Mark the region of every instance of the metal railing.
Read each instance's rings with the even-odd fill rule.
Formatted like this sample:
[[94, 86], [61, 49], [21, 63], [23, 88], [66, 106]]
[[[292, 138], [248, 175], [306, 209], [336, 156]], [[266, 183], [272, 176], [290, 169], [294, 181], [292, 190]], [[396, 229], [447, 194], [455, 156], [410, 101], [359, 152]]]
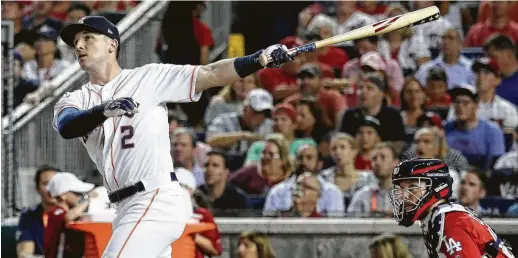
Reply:
[[[94, 164], [90, 159], [84, 147], [76, 140], [64, 140], [53, 130], [53, 108], [55, 104], [64, 93], [77, 89], [87, 82], [87, 75], [76, 62], [68, 69], [54, 79], [51, 83], [58, 86], [51, 96], [34, 106], [25, 103], [18, 107], [13, 114], [13, 125], [6, 117], [2, 122], [3, 130], [11, 126], [9, 133], [13, 135], [15, 164], [13, 173], [19, 178], [19, 183], [16, 187], [22, 207], [38, 202], [38, 197], [34, 190], [32, 177], [36, 168], [43, 164], [53, 164], [65, 171], [72, 171], [82, 178], [93, 176], [92, 172], [96, 169]], [[121, 34], [121, 49], [118, 60], [123, 68], [134, 68], [145, 64], [159, 62], [158, 56], [154, 53], [156, 40], [160, 26], [163, 13], [169, 3], [165, 1], [143, 1], [117, 25]], [[215, 57], [221, 55], [226, 48], [226, 39], [230, 30], [231, 8], [231, 2], [214, 2], [209, 5], [205, 19], [214, 32], [217, 54], [213, 49], [211, 56]], [[14, 200], [9, 200], [7, 208], [12, 210]], [[2, 172], [6, 169], [3, 165]]]

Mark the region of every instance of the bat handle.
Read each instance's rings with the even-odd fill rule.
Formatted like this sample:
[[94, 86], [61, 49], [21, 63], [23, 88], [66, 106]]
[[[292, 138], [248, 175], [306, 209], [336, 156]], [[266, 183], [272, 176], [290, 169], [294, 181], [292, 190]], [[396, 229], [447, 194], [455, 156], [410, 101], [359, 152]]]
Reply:
[[[317, 47], [315, 43], [310, 43], [297, 47], [293, 48], [288, 50], [288, 54], [296, 56], [297, 55], [304, 52], [309, 52], [314, 51]], [[271, 60], [269, 60], [270, 57], [266, 55], [260, 55], [259, 57], [259, 61], [262, 66], [266, 66]]]

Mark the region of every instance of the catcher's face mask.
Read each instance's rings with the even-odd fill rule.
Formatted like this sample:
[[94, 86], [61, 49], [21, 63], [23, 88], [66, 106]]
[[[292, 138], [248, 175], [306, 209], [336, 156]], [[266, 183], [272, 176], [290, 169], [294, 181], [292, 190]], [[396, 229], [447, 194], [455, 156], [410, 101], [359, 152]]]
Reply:
[[393, 208], [394, 217], [399, 224], [407, 227], [413, 224], [416, 219], [414, 218], [417, 211], [428, 198], [432, 184], [431, 180], [427, 178], [417, 177], [415, 178], [411, 178], [399, 180], [395, 182], [394, 189], [390, 193], [390, 198]]

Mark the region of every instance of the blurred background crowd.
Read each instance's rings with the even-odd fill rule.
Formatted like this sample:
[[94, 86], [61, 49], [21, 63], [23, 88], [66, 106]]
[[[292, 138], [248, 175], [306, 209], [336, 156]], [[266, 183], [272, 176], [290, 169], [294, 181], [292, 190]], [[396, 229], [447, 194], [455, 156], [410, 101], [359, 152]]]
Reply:
[[[194, 209], [201, 209], [209, 221], [214, 217], [392, 217], [392, 209], [388, 196], [393, 168], [401, 161], [417, 157], [442, 159], [449, 166], [454, 182], [454, 201], [467, 206], [483, 217], [518, 217], [518, 112], [518, 52], [516, 42], [518, 38], [518, 3], [514, 1], [482, 1], [470, 6], [457, 1], [425, 1], [413, 2], [391, 1], [352, 1], [318, 2], [273, 2], [246, 2], [234, 4], [233, 34], [244, 37], [243, 54], [250, 54], [275, 42], [291, 48], [330, 37], [391, 17], [433, 5], [439, 7], [442, 15], [439, 20], [416, 27], [403, 29], [383, 35], [360, 39], [302, 54], [281, 68], [264, 69], [233, 84], [205, 92], [198, 103], [168, 104], [172, 160], [179, 170], [190, 172], [184, 184], [192, 195]], [[76, 22], [85, 15], [102, 15], [117, 24], [139, 1], [88, 1], [82, 2], [2, 1], [2, 19], [14, 20], [15, 36], [15, 103], [41, 103], [53, 88], [48, 83], [76, 60], [74, 51], [58, 38], [59, 31], [67, 23]], [[156, 40], [154, 51], [162, 63], [207, 65], [214, 42], [210, 26], [200, 20], [210, 2], [171, 2], [165, 11]], [[245, 232], [240, 239], [239, 251], [244, 258], [251, 247], [259, 251], [261, 257], [272, 257], [269, 244], [259, 232]], [[373, 240], [371, 254], [382, 251], [375, 249], [390, 245], [403, 252], [405, 247], [396, 236], [382, 236]], [[60, 169], [46, 167], [36, 174], [35, 182], [44, 208], [56, 202], [47, 198], [42, 170], [54, 173]], [[221, 245], [213, 244], [201, 252], [209, 255], [221, 254]], [[218, 239], [215, 235], [202, 237]]]

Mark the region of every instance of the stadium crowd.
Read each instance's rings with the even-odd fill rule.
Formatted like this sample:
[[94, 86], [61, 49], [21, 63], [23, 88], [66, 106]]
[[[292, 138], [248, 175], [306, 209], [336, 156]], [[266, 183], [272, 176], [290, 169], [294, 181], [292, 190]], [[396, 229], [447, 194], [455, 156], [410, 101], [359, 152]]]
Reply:
[[[454, 181], [454, 199], [482, 216], [518, 216], [518, 112], [518, 52], [516, 43], [518, 36], [517, 1], [481, 2], [475, 15], [460, 2], [437, 2], [339, 1], [310, 3], [299, 13], [297, 29], [278, 42], [291, 48], [330, 37], [390, 17], [432, 5], [438, 6], [442, 15], [437, 21], [412, 28], [408, 28], [302, 54], [281, 68], [264, 69], [231, 85], [223, 85], [219, 92], [204, 94], [205, 102], [190, 104], [171, 104], [169, 118], [172, 159], [179, 172], [178, 178], [192, 196], [193, 210], [203, 221], [215, 223], [213, 217], [265, 216], [270, 217], [392, 217], [392, 209], [388, 194], [392, 186], [391, 177], [393, 168], [401, 161], [417, 157], [442, 159], [448, 165]], [[57, 36], [63, 24], [74, 22], [89, 14], [107, 15], [115, 23], [137, 3], [129, 1], [69, 3], [36, 1], [28, 5], [23, 2], [2, 2], [2, 18], [15, 20], [16, 40], [16, 103], [40, 101], [33, 92], [42, 91], [45, 84], [75, 60], [75, 54]], [[181, 9], [178, 3], [171, 3], [163, 19], [162, 30], [174, 22], [192, 21], [175, 35], [183, 34], [190, 51], [186, 51], [166, 35], [158, 35], [156, 52], [163, 62], [179, 64], [203, 64], [208, 62], [207, 54], [214, 45], [209, 27], [199, 20], [209, 2], [194, 2]], [[58, 202], [75, 208], [60, 197], [50, 198], [46, 185], [60, 169], [43, 166], [34, 178], [43, 203], [24, 213], [20, 222], [21, 242], [31, 242], [33, 250], [44, 251], [43, 236], [36, 238], [34, 233], [43, 234], [43, 225], [35, 214], [42, 214]], [[270, 244], [261, 233], [246, 232], [240, 237], [240, 257], [272, 257]], [[218, 229], [195, 237], [200, 256], [221, 254]], [[392, 236], [384, 236], [373, 240], [371, 252], [386, 245], [401, 246], [400, 240]], [[259, 251], [262, 256], [246, 256], [247, 252]], [[91, 192], [93, 186], [84, 191], [72, 190], [75, 194]], [[81, 206], [78, 215], [87, 210], [88, 206]], [[81, 216], [60, 218], [73, 221]]]

